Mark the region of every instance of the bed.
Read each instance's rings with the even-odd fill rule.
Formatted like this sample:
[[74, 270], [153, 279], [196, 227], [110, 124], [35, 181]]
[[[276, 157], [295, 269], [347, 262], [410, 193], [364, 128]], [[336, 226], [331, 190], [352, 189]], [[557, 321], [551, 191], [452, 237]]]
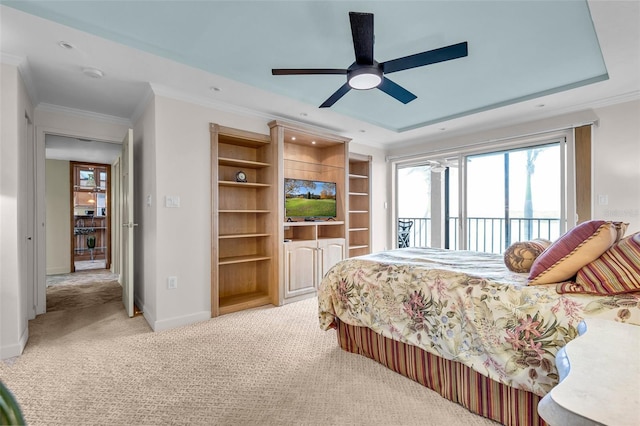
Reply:
[[320, 328], [324, 330], [337, 329], [338, 343], [344, 350], [366, 356], [438, 392], [444, 397], [465, 406], [471, 411], [506, 425], [531, 425], [546, 424], [537, 414], [538, 401], [559, 382], [554, 358], [558, 350], [578, 335], [577, 326], [586, 316], [640, 325], [640, 293], [634, 291], [611, 295], [558, 292], [558, 283], [547, 285], [528, 285], [528, 274], [513, 272], [506, 267], [503, 256], [495, 254], [427, 248], [403, 248], [347, 259], [334, 266], [322, 280], [318, 294]]

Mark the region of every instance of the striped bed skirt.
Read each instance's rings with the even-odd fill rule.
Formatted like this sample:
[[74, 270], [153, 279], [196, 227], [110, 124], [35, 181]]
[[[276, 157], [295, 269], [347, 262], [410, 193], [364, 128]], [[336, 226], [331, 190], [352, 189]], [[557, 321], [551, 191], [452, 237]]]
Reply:
[[336, 319], [338, 341], [341, 349], [368, 357], [440, 394], [447, 399], [460, 404], [475, 413], [506, 425], [518, 426], [533, 425], [546, 425], [543, 419], [538, 416], [537, 407], [541, 397], [529, 392], [513, 388], [495, 381], [458, 362], [447, 360], [427, 352], [415, 346], [395, 341], [380, 335], [365, 327], [351, 326]]

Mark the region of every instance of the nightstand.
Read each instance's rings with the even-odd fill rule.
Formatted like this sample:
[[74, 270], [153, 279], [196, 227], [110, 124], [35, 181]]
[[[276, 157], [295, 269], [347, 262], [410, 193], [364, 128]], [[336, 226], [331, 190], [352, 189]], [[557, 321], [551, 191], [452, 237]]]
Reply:
[[538, 411], [541, 417], [552, 426], [559, 425], [640, 425], [640, 326], [619, 323], [612, 320], [586, 319], [578, 327], [580, 336], [570, 342], [557, 353], [556, 362], [561, 381], [539, 402]]

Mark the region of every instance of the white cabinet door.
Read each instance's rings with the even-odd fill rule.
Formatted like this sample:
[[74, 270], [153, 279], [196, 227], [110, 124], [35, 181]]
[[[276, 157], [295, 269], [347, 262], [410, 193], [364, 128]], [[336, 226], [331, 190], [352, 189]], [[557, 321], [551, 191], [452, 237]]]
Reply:
[[345, 258], [345, 239], [341, 238], [337, 238], [333, 239], [326, 239], [318, 240], [319, 260], [321, 263], [319, 270], [320, 274], [320, 279], [337, 263]]
[[284, 299], [301, 295], [308, 293], [315, 292], [317, 288], [318, 262], [318, 254], [316, 240], [311, 241], [289, 242], [285, 244], [285, 268], [284, 279], [285, 289]]

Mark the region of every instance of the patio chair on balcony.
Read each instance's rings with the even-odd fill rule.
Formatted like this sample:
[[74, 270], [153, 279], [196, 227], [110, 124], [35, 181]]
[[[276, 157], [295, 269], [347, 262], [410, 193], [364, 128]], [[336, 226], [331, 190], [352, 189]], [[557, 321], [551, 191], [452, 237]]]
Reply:
[[410, 230], [413, 224], [413, 220], [398, 220], [398, 248], [405, 248], [410, 246]]

